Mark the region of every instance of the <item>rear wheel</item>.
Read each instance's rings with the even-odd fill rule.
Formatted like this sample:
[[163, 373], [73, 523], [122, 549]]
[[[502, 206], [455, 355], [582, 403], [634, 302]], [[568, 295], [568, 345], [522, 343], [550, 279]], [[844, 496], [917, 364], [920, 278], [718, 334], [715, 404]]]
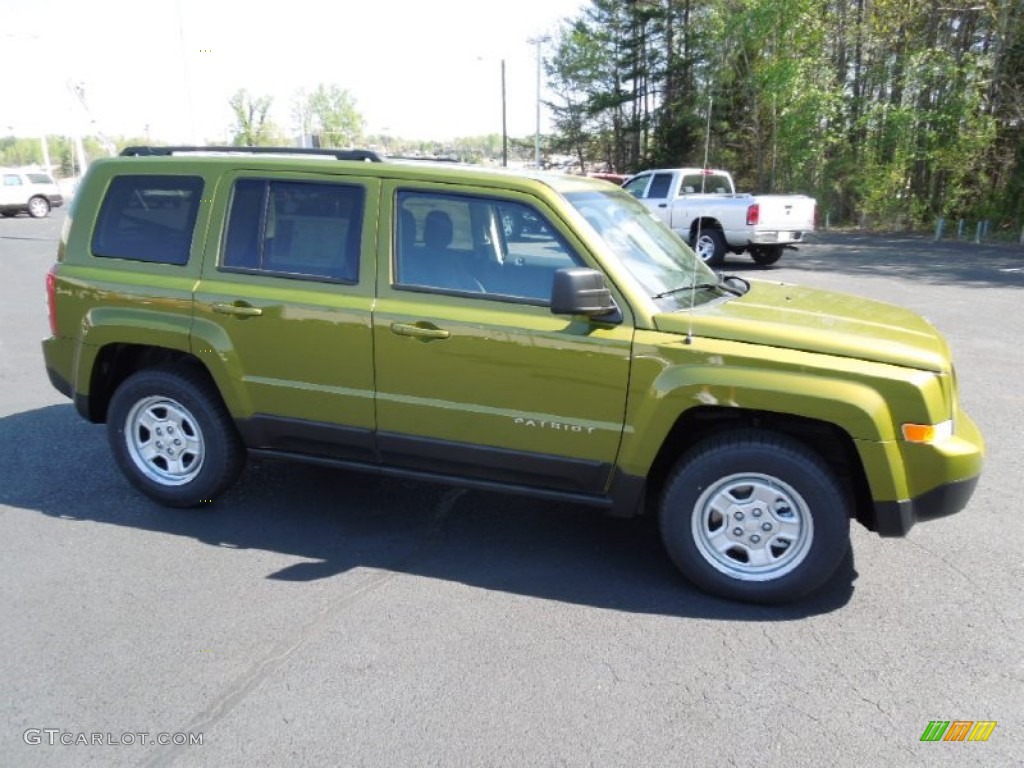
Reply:
[[833, 575], [849, 550], [849, 503], [829, 467], [815, 454], [793, 438], [768, 432], [750, 430], [724, 434], [703, 442], [683, 456], [666, 486], [659, 511], [662, 536], [667, 552], [683, 574], [703, 590], [727, 598], [759, 603], [778, 603], [796, 600], [818, 589]]
[[710, 228], [699, 231], [693, 242], [693, 248], [702, 261], [709, 266], [720, 266], [724, 261], [727, 249], [727, 245], [721, 230]]
[[783, 253], [783, 246], [759, 246], [750, 249], [750, 254], [754, 262], [761, 266], [768, 266], [774, 264], [779, 261]]
[[39, 196], [34, 196], [29, 200], [28, 207], [28, 211], [31, 217], [36, 218], [41, 218], [47, 216], [50, 211], [50, 204], [46, 198]]
[[130, 375], [117, 389], [110, 401], [107, 423], [108, 438], [119, 467], [133, 485], [155, 501], [171, 507], [190, 507], [210, 502], [234, 482], [244, 465], [245, 449], [216, 389], [202, 371], [183, 368], [153, 368]]

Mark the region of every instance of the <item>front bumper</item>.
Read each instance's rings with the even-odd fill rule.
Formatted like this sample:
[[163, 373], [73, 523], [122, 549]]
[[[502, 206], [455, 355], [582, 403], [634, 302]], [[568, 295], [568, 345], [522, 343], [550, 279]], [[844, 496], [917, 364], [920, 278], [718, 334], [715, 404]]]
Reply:
[[962, 411], [957, 417], [955, 435], [941, 442], [927, 445], [900, 443], [900, 452], [909, 490], [909, 498], [883, 501], [876, 499], [873, 503], [873, 518], [868, 528], [882, 536], [905, 536], [916, 522], [935, 519], [959, 512], [966, 506], [978, 482], [984, 463], [984, 441], [976, 424]]
[[913, 499], [898, 501], [876, 502], [874, 506], [875, 516], [874, 531], [882, 536], [889, 537], [905, 536], [916, 522], [929, 520], [951, 515], [963, 509], [967, 504], [978, 482], [979, 477], [975, 477], [940, 486]]

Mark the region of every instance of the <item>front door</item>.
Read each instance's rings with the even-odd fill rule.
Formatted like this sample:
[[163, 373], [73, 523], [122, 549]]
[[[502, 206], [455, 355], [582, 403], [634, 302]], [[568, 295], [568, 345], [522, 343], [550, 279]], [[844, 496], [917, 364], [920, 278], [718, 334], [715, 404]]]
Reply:
[[[493, 190], [469, 190], [455, 195], [439, 185], [403, 185], [396, 182], [383, 186], [381, 220], [394, 222], [393, 230], [380, 232], [379, 298], [373, 322], [377, 378], [378, 442], [385, 461], [410, 468], [586, 494], [605, 492], [622, 434], [633, 328], [629, 317], [616, 325], [551, 314], [548, 303], [555, 269], [585, 264], [581, 248], [542, 204], [499, 196]], [[528, 231], [512, 234], [501, 223], [510, 219], [533, 221]]]

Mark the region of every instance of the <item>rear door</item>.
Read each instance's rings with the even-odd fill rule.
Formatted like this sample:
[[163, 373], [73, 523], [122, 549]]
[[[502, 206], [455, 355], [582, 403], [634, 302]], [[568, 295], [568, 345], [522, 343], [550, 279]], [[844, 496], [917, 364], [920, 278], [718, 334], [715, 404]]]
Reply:
[[283, 174], [248, 171], [227, 174], [214, 198], [215, 220], [228, 222], [224, 232], [208, 246], [195, 296], [194, 346], [200, 358], [213, 358], [209, 367], [221, 371], [227, 386], [233, 388], [239, 426], [250, 447], [318, 454], [363, 461], [375, 461], [371, 313], [375, 280], [375, 227], [379, 183], [373, 179], [311, 174]]
[[[633, 330], [628, 310], [621, 324], [600, 324], [550, 313], [551, 285], [556, 268], [586, 264], [586, 254], [551, 211], [528, 196], [483, 189], [424, 183], [385, 182], [382, 199], [377, 307], [374, 314], [379, 447], [386, 462], [420, 470], [586, 494], [601, 494], [607, 489], [622, 433]], [[506, 241], [501, 223], [508, 216], [528, 217], [538, 222], [536, 230]]]

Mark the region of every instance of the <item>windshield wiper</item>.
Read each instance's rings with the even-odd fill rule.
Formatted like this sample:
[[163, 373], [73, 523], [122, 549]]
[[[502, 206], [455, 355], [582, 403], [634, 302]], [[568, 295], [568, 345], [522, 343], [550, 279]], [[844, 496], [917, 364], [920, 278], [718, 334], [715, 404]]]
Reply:
[[694, 284], [689, 284], [665, 291], [653, 296], [654, 300], [661, 299], [676, 294], [688, 291], [716, 288], [737, 296], [742, 296], [746, 291], [730, 286], [723, 281], [727, 278], [720, 275], [718, 281], [714, 282], [701, 282]]

